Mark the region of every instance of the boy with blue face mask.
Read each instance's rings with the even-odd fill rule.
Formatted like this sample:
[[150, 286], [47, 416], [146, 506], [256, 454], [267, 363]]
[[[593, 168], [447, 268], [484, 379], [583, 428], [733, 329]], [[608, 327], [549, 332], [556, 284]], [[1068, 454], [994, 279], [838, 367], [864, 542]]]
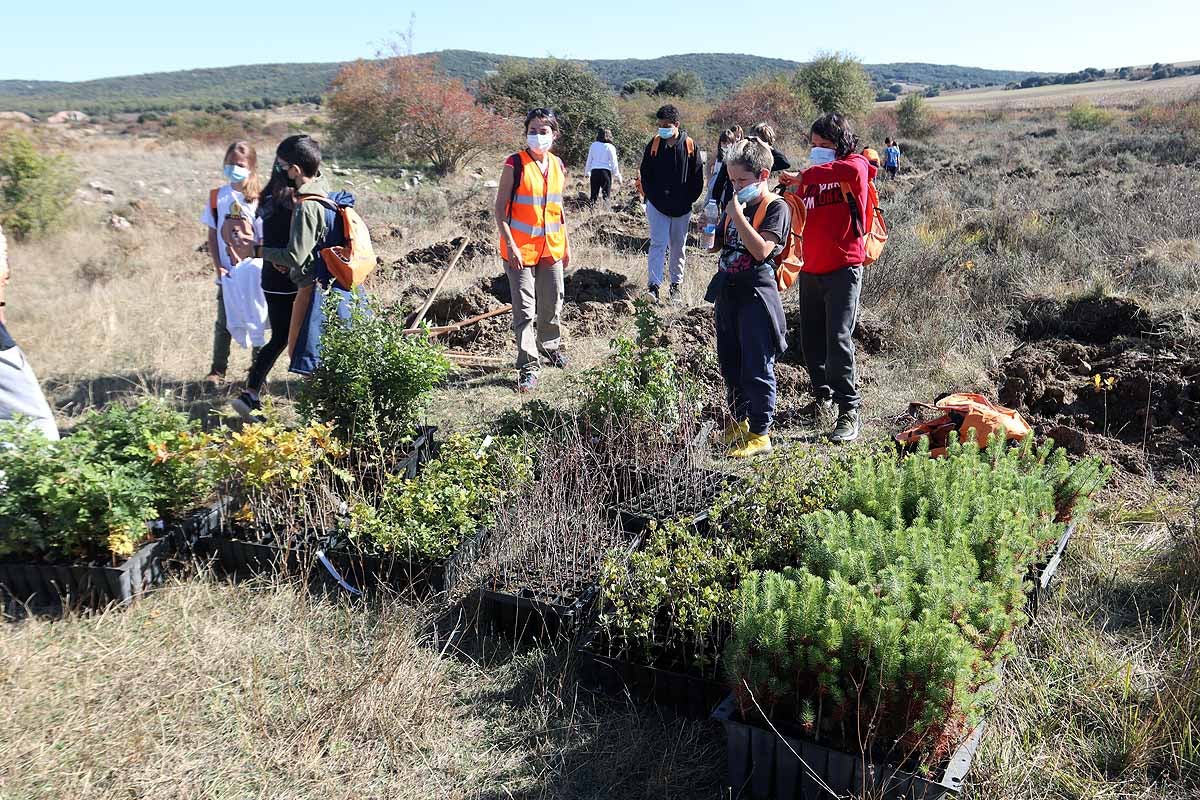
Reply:
[[648, 259], [648, 290], [657, 300], [664, 275], [664, 263], [669, 256], [670, 297], [678, 301], [684, 270], [686, 241], [693, 206], [704, 190], [703, 167], [693, 141], [680, 130], [678, 111], [673, 105], [665, 105], [657, 111], [658, 134], [646, 146], [639, 169], [639, 187], [645, 198], [651, 240]]
[[714, 315], [718, 359], [733, 420], [720, 438], [733, 458], [746, 458], [771, 452], [770, 433], [776, 401], [775, 359], [786, 349], [786, 322], [776, 281], [775, 262], [790, 232], [791, 216], [787, 202], [766, 190], [773, 161], [772, 149], [754, 137], [732, 144], [725, 160], [733, 195], [718, 226], [719, 271], [710, 283], [705, 299], [715, 303]]

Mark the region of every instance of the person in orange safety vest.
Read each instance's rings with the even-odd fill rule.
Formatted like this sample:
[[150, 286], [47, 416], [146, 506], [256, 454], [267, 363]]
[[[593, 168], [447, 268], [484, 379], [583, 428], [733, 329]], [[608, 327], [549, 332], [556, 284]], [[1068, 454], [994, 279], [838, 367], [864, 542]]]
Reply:
[[566, 368], [567, 360], [562, 348], [560, 320], [564, 294], [563, 270], [569, 264], [570, 254], [563, 204], [565, 173], [562, 161], [550, 151], [559, 133], [559, 123], [555, 112], [547, 107], [530, 110], [526, 118], [527, 147], [506, 159], [499, 183], [494, 211], [499, 233], [499, 253], [505, 263], [512, 299], [512, 325], [517, 346], [518, 392], [530, 392], [536, 388], [541, 355], [554, 367]]

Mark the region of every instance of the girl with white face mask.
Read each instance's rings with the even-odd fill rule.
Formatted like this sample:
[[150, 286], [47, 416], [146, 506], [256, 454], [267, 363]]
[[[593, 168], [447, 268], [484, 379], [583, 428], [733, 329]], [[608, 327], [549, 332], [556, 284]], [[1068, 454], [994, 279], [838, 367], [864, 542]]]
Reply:
[[500, 255], [505, 264], [512, 297], [513, 329], [517, 348], [518, 392], [531, 392], [537, 387], [541, 356], [553, 367], [566, 368], [567, 360], [562, 348], [560, 318], [564, 291], [563, 271], [570, 259], [563, 203], [565, 170], [560, 159], [551, 152], [560, 130], [557, 115], [549, 108], [537, 108], [528, 113], [525, 125], [525, 148], [506, 159], [499, 183], [494, 209], [498, 230]]
[[853, 334], [857, 316], [865, 250], [864, 239], [868, 185], [877, 171], [859, 151], [851, 124], [841, 114], [833, 113], [819, 118], [811, 127], [810, 167], [800, 174], [801, 191], [808, 208], [803, 241], [804, 264], [798, 279], [802, 323], [801, 342], [814, 397], [804, 413], [814, 425], [836, 414], [836, 422], [828, 438], [841, 444], [858, 438], [860, 397], [857, 380]]
[[253, 255], [254, 219], [261, 190], [261, 184], [257, 172], [257, 156], [254, 147], [247, 142], [241, 141], [230, 145], [225, 154], [222, 167], [223, 184], [210, 192], [206, 206], [199, 219], [208, 227], [208, 251], [213, 264], [217, 286], [217, 317], [214, 327], [212, 365], [205, 382], [215, 387], [225, 380], [232, 337], [227, 329], [225, 307], [221, 282], [237, 264]]

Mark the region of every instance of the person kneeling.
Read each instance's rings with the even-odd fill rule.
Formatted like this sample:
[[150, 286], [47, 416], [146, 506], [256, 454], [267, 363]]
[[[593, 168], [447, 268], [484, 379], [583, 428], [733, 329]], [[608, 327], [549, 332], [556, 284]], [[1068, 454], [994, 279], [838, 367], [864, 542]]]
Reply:
[[776, 402], [775, 358], [786, 349], [786, 323], [776, 280], [774, 259], [782, 252], [790, 230], [791, 216], [785, 200], [769, 192], [766, 184], [773, 162], [772, 150], [756, 139], [744, 139], [730, 146], [726, 159], [729, 180], [735, 192], [725, 208], [714, 250], [719, 250], [718, 272], [711, 281], [705, 299], [715, 303], [714, 315], [718, 358], [733, 422], [721, 437], [731, 457], [743, 458], [771, 452], [770, 434]]

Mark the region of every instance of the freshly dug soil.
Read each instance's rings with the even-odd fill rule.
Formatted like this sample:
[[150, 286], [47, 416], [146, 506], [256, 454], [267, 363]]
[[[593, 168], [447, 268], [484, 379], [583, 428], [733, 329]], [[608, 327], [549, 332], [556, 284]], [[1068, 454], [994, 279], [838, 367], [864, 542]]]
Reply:
[[[462, 242], [462, 237], [457, 237], [451, 240], [441, 242], [411, 251], [404, 256], [404, 261], [411, 265], [425, 265], [437, 270], [442, 270], [448, 264]], [[466, 247], [461, 258], [467, 260], [490, 253], [490, 246], [473, 237]]]
[[[598, 215], [578, 230], [578, 235], [588, 236], [593, 243], [627, 253], [648, 253], [650, 244], [648, 224], [639, 207], [636, 214], [624, 210]], [[697, 247], [700, 241], [694, 232], [689, 231], [687, 241], [688, 247]]]
[[[460, 293], [438, 295], [425, 316], [432, 326], [437, 326], [452, 324], [489, 311], [502, 305], [494, 296], [484, 291], [483, 286], [475, 285]], [[506, 347], [511, 339], [511, 317], [508, 313], [499, 315], [456, 331], [443, 334], [437, 338], [439, 342], [452, 349], [474, 352], [492, 351]]]
[[1001, 364], [997, 378], [1000, 402], [1025, 412], [1040, 434], [1050, 436], [1074, 453], [1105, 452], [1131, 471], [1142, 473], [1149, 467], [1178, 465], [1200, 457], [1200, 343], [1187, 329], [1196, 322], [1180, 315], [1155, 317], [1128, 299], [1107, 298], [1095, 300], [1078, 300], [1055, 306], [1054, 301], [1041, 301], [1031, 306], [1032, 313], [1018, 329], [1027, 339]]
[[589, 268], [581, 268], [568, 273], [564, 280], [564, 298], [566, 303], [584, 303], [591, 302], [612, 303], [618, 301], [631, 299], [638, 293], [638, 288], [629, 282], [626, 276], [611, 270], [600, 270]]

